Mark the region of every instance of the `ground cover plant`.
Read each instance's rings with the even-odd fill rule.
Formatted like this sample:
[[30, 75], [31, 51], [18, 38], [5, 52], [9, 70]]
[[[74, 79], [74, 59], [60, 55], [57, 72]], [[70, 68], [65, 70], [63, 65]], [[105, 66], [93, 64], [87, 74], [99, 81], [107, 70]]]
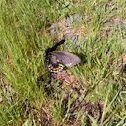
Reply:
[[[0, 3], [0, 126], [21, 126], [19, 125], [27, 126], [60, 126], [64, 125], [69, 126], [73, 125], [76, 126], [96, 125], [105, 126], [120, 126], [125, 125], [126, 117], [126, 107], [125, 100], [126, 88], [125, 84], [126, 80], [125, 69], [126, 57], [125, 53], [126, 31], [126, 4], [125, 0], [91, 0], [93, 1], [86, 0], [80, 1], [75, 0], [71, 1], [57, 0], [1, 0]], [[50, 74], [46, 67], [44, 62], [45, 58], [45, 50], [64, 38], [67, 42], [59, 47], [58, 50], [65, 50], [73, 53], [77, 55], [81, 58], [81, 63], [70, 68], [66, 68], [61, 72], [58, 75]]]

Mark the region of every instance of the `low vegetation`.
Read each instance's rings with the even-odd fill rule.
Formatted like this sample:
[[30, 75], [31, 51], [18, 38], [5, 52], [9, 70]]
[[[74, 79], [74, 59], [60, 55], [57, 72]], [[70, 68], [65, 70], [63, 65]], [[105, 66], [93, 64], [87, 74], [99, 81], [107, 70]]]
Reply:
[[[125, 125], [126, 117], [126, 108], [125, 99], [126, 89], [125, 82], [126, 84], [125, 68], [126, 58], [125, 54], [126, 28], [126, 4], [125, 0], [98, 0], [100, 1], [94, 0], [91, 1], [87, 0], [82, 1], [76, 0], [72, 1], [56, 0], [1, 0], [0, 5], [0, 78], [0, 126], [33, 126], [60, 126], [64, 125], [68, 126], [73, 125], [77, 126], [79, 125], [84, 126], [88, 125], [115, 126], [121, 126]], [[79, 83], [82, 89], [86, 90], [86, 94], [79, 96], [79, 98], [83, 99], [83, 105], [77, 98], [76, 94], [70, 94], [66, 101], [61, 94], [65, 92], [67, 87], [64, 87], [65, 89], [60, 88], [61, 81], [51, 78], [50, 82], [50, 74], [44, 64], [45, 56], [45, 50], [48, 48], [53, 46], [54, 36], [50, 34], [47, 29], [51, 25], [64, 19], [64, 18], [73, 14], [77, 14], [83, 16], [83, 21], [74, 24], [69, 27], [77, 29], [81, 28], [81, 36], [85, 36], [85, 41], [81, 41], [81, 37], [78, 41], [78, 47], [76, 48], [73, 42], [67, 36], [66, 40], [68, 44], [66, 44], [66, 50], [77, 54], [81, 58], [82, 62], [79, 64], [70, 68], [66, 68], [67, 71], [72, 73], [79, 80], [86, 81], [86, 85]], [[63, 39], [63, 35], [59, 33], [58, 40]], [[63, 51], [63, 45], [58, 49]], [[63, 81], [63, 85], [68, 85]]]

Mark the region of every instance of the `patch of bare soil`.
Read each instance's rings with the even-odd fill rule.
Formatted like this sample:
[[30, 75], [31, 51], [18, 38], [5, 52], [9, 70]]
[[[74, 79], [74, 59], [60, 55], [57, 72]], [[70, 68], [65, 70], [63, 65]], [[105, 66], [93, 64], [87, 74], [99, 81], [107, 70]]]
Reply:
[[[50, 35], [54, 38], [54, 42], [58, 42], [61, 38], [65, 38], [66, 40], [69, 39], [72, 41], [73, 41], [74, 47], [78, 47], [79, 45], [79, 41], [81, 41], [81, 44], [85, 44], [84, 43], [86, 39], [86, 28], [83, 24], [84, 21], [83, 16], [82, 16], [78, 14], [72, 14], [74, 15], [67, 16], [67, 17], [63, 19], [58, 21], [58, 22], [48, 25], [47, 24], [47, 28], [46, 29], [49, 34]], [[68, 44], [70, 43], [66, 42], [68, 47], [69, 47]]]

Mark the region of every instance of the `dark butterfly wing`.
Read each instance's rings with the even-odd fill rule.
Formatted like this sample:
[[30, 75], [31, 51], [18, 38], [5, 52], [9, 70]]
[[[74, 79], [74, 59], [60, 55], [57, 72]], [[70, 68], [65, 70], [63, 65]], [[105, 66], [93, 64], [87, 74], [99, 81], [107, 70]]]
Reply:
[[64, 68], [64, 65], [58, 60], [56, 56], [52, 55], [49, 55], [48, 57], [48, 61], [46, 60], [45, 64], [48, 68], [49, 71], [52, 72], [56, 73], [60, 71]]
[[46, 49], [46, 50], [45, 53], [46, 51], [46, 55], [47, 57], [49, 53], [56, 50], [58, 46], [59, 46], [65, 42], [64, 38], [63, 40], [62, 40], [54, 45], [53, 47]]
[[68, 67], [71, 67], [81, 62], [80, 58], [77, 56], [71, 53], [63, 51], [54, 51], [50, 53], [52, 54], [50, 55], [56, 56], [56, 60], [57, 59]]

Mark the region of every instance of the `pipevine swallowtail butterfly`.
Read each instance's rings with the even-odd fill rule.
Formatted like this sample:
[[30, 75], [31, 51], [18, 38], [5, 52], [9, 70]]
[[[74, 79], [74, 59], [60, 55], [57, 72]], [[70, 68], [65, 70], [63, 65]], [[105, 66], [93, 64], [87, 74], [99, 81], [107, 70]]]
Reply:
[[62, 40], [56, 44], [51, 48], [49, 48], [45, 51], [46, 53], [45, 64], [48, 68], [49, 71], [55, 73], [56, 73], [62, 70], [65, 66], [70, 67], [74, 66], [76, 64], [80, 63], [81, 61], [79, 57], [71, 53], [64, 51], [56, 51], [56, 48], [65, 42], [65, 40]]

